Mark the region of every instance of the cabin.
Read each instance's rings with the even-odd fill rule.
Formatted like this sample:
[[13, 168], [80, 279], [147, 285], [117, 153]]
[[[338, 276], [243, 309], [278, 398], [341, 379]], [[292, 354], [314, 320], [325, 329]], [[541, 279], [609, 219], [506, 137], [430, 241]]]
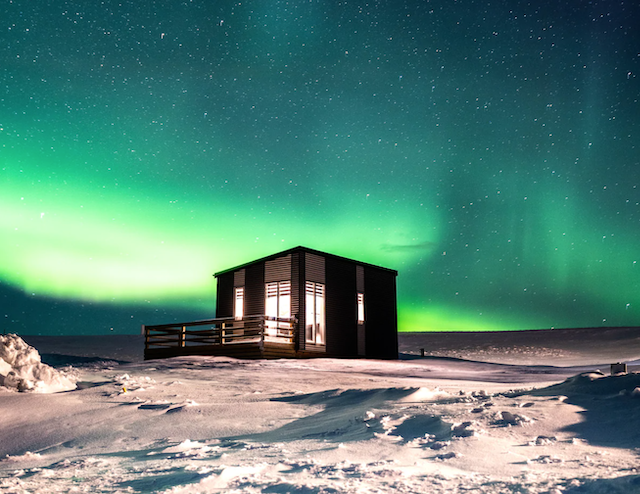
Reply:
[[398, 355], [396, 286], [397, 271], [299, 246], [216, 273], [217, 284], [216, 319], [186, 323], [143, 326], [145, 338], [145, 359], [161, 358], [182, 355], [212, 355], [245, 358], [300, 358], [327, 357], [396, 359]]

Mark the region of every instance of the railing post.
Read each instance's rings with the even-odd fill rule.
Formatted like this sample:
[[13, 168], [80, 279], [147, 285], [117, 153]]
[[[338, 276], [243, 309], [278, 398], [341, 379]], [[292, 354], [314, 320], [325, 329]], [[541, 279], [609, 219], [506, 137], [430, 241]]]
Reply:
[[294, 317], [292, 322], [291, 323], [291, 341], [295, 350], [299, 349], [298, 348], [298, 330], [297, 326], [298, 318]]

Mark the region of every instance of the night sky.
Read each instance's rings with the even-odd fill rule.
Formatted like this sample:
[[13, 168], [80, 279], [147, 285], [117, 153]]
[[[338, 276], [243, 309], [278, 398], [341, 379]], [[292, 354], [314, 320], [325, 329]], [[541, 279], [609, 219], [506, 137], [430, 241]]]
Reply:
[[640, 325], [640, 6], [636, 1], [521, 1], [439, 0], [372, 2], [300, 0], [280, 1], [58, 1], [6, 0], [0, 8], [0, 331], [28, 334], [136, 333], [139, 325], [214, 317], [215, 302], [214, 272], [299, 245], [397, 269], [400, 330], [491, 330]]

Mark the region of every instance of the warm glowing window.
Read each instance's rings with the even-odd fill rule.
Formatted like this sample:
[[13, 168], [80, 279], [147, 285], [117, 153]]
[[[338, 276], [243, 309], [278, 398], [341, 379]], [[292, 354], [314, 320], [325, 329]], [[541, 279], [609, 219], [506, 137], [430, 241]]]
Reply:
[[357, 294], [357, 320], [358, 324], [363, 324], [365, 320], [364, 299], [364, 294], [360, 292], [358, 293]]
[[234, 292], [235, 290], [234, 303], [234, 318], [238, 320], [243, 319], [244, 315], [244, 287], [235, 287]]
[[323, 284], [311, 282], [306, 282], [306, 294], [305, 298], [306, 314], [306, 323], [305, 338], [307, 342], [315, 344], [325, 344], [325, 288]]
[[289, 318], [291, 317], [291, 281], [281, 281], [283, 282], [266, 283], [266, 293], [265, 314], [270, 317]]
[[[287, 319], [291, 318], [291, 281], [289, 281], [267, 283], [265, 287], [266, 291], [265, 310], [265, 315], [269, 318], [280, 318]], [[265, 321], [265, 330], [267, 336], [277, 336], [281, 335], [281, 330], [289, 330], [291, 327], [290, 322], [280, 321], [274, 319]]]

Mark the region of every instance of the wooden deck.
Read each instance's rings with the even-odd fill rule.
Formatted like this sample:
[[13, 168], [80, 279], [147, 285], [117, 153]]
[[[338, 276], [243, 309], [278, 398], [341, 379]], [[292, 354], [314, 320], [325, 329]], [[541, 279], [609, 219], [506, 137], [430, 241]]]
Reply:
[[145, 345], [144, 356], [145, 360], [151, 359], [193, 355], [226, 356], [241, 358], [296, 358], [295, 339], [297, 323], [296, 318], [273, 318], [265, 316], [248, 316], [242, 319], [223, 318], [183, 323], [143, 326], [143, 333], [145, 337]]

